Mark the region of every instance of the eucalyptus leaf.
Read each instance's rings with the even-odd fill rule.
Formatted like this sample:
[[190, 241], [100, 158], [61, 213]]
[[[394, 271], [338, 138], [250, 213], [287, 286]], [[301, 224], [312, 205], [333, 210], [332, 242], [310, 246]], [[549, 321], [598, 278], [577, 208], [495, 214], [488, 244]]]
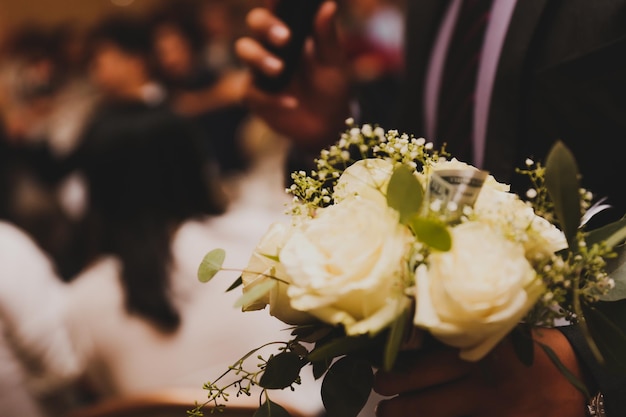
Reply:
[[388, 206], [397, 210], [400, 215], [400, 223], [405, 224], [416, 214], [419, 212], [423, 199], [424, 191], [419, 181], [407, 166], [401, 165], [395, 169], [390, 179], [387, 189], [387, 202]]
[[199, 266], [197, 274], [199, 281], [203, 282], [207, 282], [211, 280], [222, 268], [223, 263], [225, 259], [226, 254], [224, 249], [219, 248], [211, 251], [205, 255]]
[[373, 384], [374, 377], [372, 368], [368, 362], [350, 356], [346, 356], [336, 361], [329, 369], [322, 383], [321, 390], [322, 400], [327, 411], [326, 417], [356, 417], [365, 405], [370, 395]]
[[237, 288], [243, 284], [243, 281], [241, 276], [239, 276], [229, 287], [226, 291], [227, 292], [231, 291]]
[[373, 339], [366, 335], [364, 336], [354, 336], [337, 338], [324, 343], [320, 346], [316, 346], [309, 354], [306, 358], [312, 362], [315, 362], [323, 360], [330, 359], [356, 351], [371, 345]]
[[275, 287], [278, 283], [277, 281], [272, 279], [268, 279], [268, 280], [252, 287], [240, 297], [238, 299], [235, 303], [235, 307], [241, 307], [252, 303], [265, 295]]
[[614, 233], [606, 239], [605, 243], [607, 246], [612, 248], [618, 245], [623, 242], [626, 238], [626, 226], [619, 229]]
[[278, 404], [268, 399], [257, 409], [257, 410], [253, 415], [253, 417], [292, 417], [287, 410]]
[[452, 239], [447, 226], [442, 222], [435, 219], [415, 216], [411, 219], [410, 226], [411, 228], [419, 240], [434, 249], [441, 251], [449, 251], [452, 245]]
[[529, 325], [519, 324], [514, 329], [511, 334], [514, 351], [519, 360], [526, 366], [531, 366], [534, 361], [534, 344]]
[[383, 369], [387, 371], [392, 369], [396, 361], [400, 347], [404, 339], [407, 328], [407, 323], [409, 322], [408, 311], [407, 309], [398, 315], [396, 320], [394, 320], [388, 332], [387, 338], [384, 349], [383, 358]]
[[581, 222], [582, 213], [581, 212], [579, 174], [578, 168], [574, 157], [571, 151], [566, 147], [562, 141], [557, 141], [550, 151], [546, 160], [545, 177], [545, 182], [546, 188], [554, 204], [556, 216], [567, 240], [570, 250], [578, 252], [578, 245], [576, 237], [578, 228]]
[[590, 306], [583, 306], [584, 314], [591, 334], [595, 343], [601, 351], [606, 369], [622, 372], [626, 372], [626, 300], [612, 302], [597, 302]]
[[289, 387], [298, 379], [301, 369], [305, 363], [295, 352], [284, 352], [272, 357], [267, 361], [265, 370], [259, 381], [260, 386], [267, 389], [281, 389]]

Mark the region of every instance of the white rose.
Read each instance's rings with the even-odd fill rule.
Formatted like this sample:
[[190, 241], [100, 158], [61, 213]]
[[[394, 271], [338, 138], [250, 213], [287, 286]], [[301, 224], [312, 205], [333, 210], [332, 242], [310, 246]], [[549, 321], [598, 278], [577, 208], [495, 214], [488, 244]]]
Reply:
[[[510, 192], [510, 185], [499, 182], [490, 174], [485, 181], [474, 205], [475, 220], [486, 222], [499, 229], [508, 237], [524, 244], [527, 260], [540, 260], [568, 246], [564, 234], [555, 226], [543, 218], [536, 215], [531, 207], [520, 199], [518, 195]], [[431, 166], [431, 170], [445, 170], [449, 169], [468, 170], [474, 170], [478, 168], [452, 158], [452, 160], [436, 162]]]
[[520, 242], [524, 245], [527, 259], [531, 260], [538, 260], [549, 256], [558, 251], [567, 247], [567, 242], [564, 234], [555, 226], [542, 217], [536, 215], [533, 208], [520, 199], [518, 195], [508, 192], [508, 187], [503, 187], [494, 180], [485, 184], [479, 195], [474, 208], [475, 220], [488, 223], [502, 230], [503, 234], [516, 241]]
[[298, 310], [307, 311], [326, 323], [343, 325], [347, 333], [352, 335], [378, 332], [395, 319], [408, 303], [408, 298], [404, 294], [405, 282], [408, 274], [407, 255], [413, 238], [408, 228], [399, 224], [398, 215], [396, 211], [374, 201], [358, 198], [350, 198], [339, 203], [320, 210], [318, 216], [310, 220], [302, 229], [294, 231], [280, 253], [280, 260], [292, 281], [288, 291], [292, 306]]
[[333, 195], [337, 203], [347, 198], [358, 196], [366, 199], [379, 201], [386, 204], [386, 193], [388, 184], [394, 169], [394, 165], [389, 161], [378, 158], [366, 159], [355, 162], [344, 171], [338, 180], [335, 186]]
[[471, 222], [466, 222], [452, 229], [453, 246], [450, 251], [430, 254], [429, 266], [421, 265], [416, 272], [416, 312], [414, 320], [415, 325], [428, 329], [434, 336], [446, 344], [460, 348], [460, 355], [464, 360], [477, 361], [483, 357], [524, 317], [543, 291], [543, 284], [525, 257], [522, 245], [506, 239], [486, 224]]
[[290, 280], [282, 265], [276, 261], [284, 243], [293, 232], [293, 228], [280, 223], [273, 223], [255, 249], [246, 268], [242, 274], [243, 288], [244, 293], [274, 277], [278, 279], [278, 284], [271, 291], [255, 301], [243, 306], [243, 311], [259, 310], [265, 308], [269, 303], [271, 315], [288, 324], [303, 324], [313, 321], [313, 317], [307, 313], [295, 310], [291, 307], [287, 291]]

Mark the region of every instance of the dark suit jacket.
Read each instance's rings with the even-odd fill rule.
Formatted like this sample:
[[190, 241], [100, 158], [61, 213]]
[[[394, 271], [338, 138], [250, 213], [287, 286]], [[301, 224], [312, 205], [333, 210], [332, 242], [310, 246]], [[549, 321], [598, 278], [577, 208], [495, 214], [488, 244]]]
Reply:
[[[626, 141], [626, 0], [519, 0], [514, 11], [499, 62], [490, 106], [486, 142], [485, 168], [499, 180], [516, 186], [514, 167], [523, 167], [524, 158], [532, 157], [541, 162], [555, 140], [562, 139], [575, 154], [582, 176], [582, 184], [600, 197], [607, 196], [615, 208], [610, 214], [611, 220], [626, 214], [626, 194], [622, 180], [625, 176], [621, 171], [624, 159], [622, 148]], [[431, 47], [447, 2], [440, 0], [410, 0], [408, 4], [406, 79], [398, 129], [423, 137], [422, 104], [425, 70]], [[566, 333], [583, 359], [588, 365], [606, 396], [609, 417], [626, 415], [626, 377], [604, 377], [575, 332]]]
[[[626, 141], [626, 0], [519, 0], [515, 9], [501, 54], [490, 105], [486, 143], [485, 168], [499, 180], [517, 185], [514, 167], [522, 167], [527, 156], [542, 162], [555, 139], [561, 139], [573, 150], [583, 177], [581, 183], [599, 197], [607, 196], [614, 207], [612, 219], [620, 218], [626, 211], [626, 194], [617, 182], [621, 177], [619, 169], [623, 159], [619, 150]], [[441, 0], [408, 1], [407, 45], [405, 94], [399, 113], [398, 129], [423, 137], [422, 102], [425, 67], [436, 32], [447, 3]]]

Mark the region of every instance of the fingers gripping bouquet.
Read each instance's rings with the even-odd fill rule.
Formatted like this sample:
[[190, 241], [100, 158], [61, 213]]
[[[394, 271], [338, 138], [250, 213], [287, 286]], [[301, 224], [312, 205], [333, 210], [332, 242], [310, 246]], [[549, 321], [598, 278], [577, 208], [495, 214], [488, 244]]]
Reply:
[[[621, 309], [624, 296], [622, 269], [612, 265], [618, 245], [626, 236], [626, 219], [593, 231], [584, 230], [583, 215], [590, 214], [591, 194], [579, 188], [577, 166], [569, 150], [558, 142], [543, 165], [529, 160], [519, 174], [527, 176], [533, 186], [523, 199], [487, 173], [454, 158], [421, 139], [367, 125], [356, 127], [348, 120], [348, 128], [337, 143], [321, 153], [315, 171], [293, 173], [294, 183], [287, 191], [294, 196], [289, 224], [272, 224], [251, 257], [249, 264], [231, 288], [244, 287], [238, 305], [245, 311], [268, 308], [271, 315], [291, 326], [291, 340], [275, 343], [276, 350], [266, 358], [250, 353], [230, 367], [223, 376], [205, 385], [209, 399], [192, 412], [201, 415], [202, 406], [224, 407], [229, 391], [249, 395], [253, 387], [261, 388], [259, 415], [288, 415], [284, 408], [270, 400], [271, 390], [292, 387], [300, 383], [300, 373], [310, 369], [316, 378], [323, 378], [321, 393], [328, 416], [356, 416], [371, 392], [374, 368], [392, 369], [401, 350], [420, 347], [421, 335], [458, 349], [462, 359], [479, 362], [503, 339], [510, 336], [523, 363], [532, 363], [533, 342], [529, 331], [534, 327], [554, 327], [559, 320], [579, 324], [598, 360], [626, 369], [624, 330], [608, 316]], [[207, 255], [199, 267], [199, 279], [207, 282], [221, 269], [226, 254], [218, 248]], [[252, 371], [245, 371], [244, 362], [254, 357], [259, 361]], [[234, 382], [219, 385], [228, 372], [236, 375]], [[583, 391], [585, 386], [572, 379]]]

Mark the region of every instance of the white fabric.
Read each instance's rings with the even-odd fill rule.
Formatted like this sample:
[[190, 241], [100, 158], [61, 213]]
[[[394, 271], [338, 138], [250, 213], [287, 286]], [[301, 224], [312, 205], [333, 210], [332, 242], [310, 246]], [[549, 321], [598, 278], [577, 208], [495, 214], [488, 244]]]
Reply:
[[67, 329], [63, 324], [62, 308], [64, 299], [63, 285], [57, 276], [48, 258], [24, 232], [8, 223], [0, 221], [0, 415], [8, 417], [36, 417], [43, 415], [36, 405], [38, 394], [51, 390], [76, 377], [80, 371]]

